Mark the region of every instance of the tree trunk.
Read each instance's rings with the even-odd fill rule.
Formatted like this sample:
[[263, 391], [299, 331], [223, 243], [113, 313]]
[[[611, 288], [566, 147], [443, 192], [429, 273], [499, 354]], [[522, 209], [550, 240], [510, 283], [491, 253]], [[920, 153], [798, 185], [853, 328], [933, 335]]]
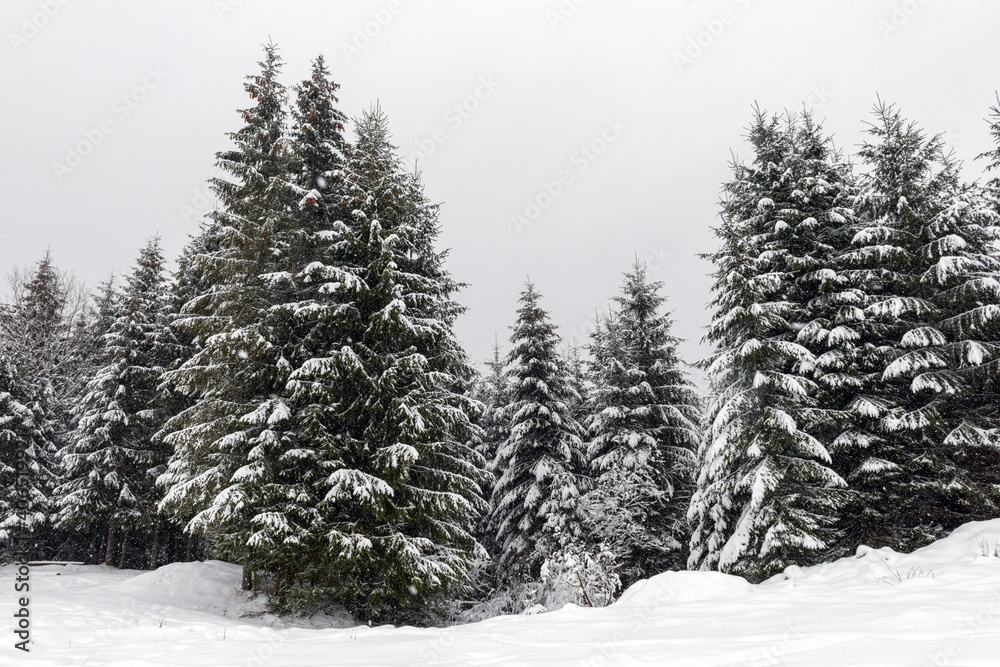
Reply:
[[97, 564], [99, 563], [98, 538], [99, 531], [97, 525], [93, 524], [91, 527], [91, 532], [92, 536], [88, 556], [88, 561]]
[[177, 531], [172, 528], [173, 527], [168, 526], [167, 550], [167, 562], [170, 563], [177, 562]]
[[157, 567], [160, 545], [160, 525], [161, 523], [158, 516], [157, 517], [154, 530], [154, 541], [152, 551], [150, 569], [154, 571]]
[[115, 521], [112, 517], [109, 521], [109, 524], [107, 536], [107, 540], [104, 563], [105, 565], [114, 567], [113, 561], [115, 530], [116, 528]]
[[127, 545], [130, 532], [127, 527], [123, 532], [119, 565], [118, 564], [119, 569], [124, 569], [125, 558], [126, 558]]
[[251, 559], [252, 551], [248, 549], [244, 557], [243, 564], [242, 590], [247, 591], [253, 590], [253, 577], [251, 567]]
[[185, 562], [191, 562], [191, 557], [192, 549], [193, 535], [192, 533], [188, 533], [187, 537], [187, 541], [185, 558]]

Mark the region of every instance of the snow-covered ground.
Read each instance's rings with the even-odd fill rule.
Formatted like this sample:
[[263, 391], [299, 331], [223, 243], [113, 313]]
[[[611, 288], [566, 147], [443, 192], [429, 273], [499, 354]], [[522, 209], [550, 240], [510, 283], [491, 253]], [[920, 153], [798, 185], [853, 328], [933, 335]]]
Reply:
[[[717, 573], [671, 572], [634, 585], [612, 606], [601, 609], [569, 607], [541, 615], [497, 618], [467, 626], [439, 629], [378, 627], [330, 628], [289, 627], [289, 623], [264, 614], [261, 600], [249, 601], [238, 591], [239, 568], [219, 561], [168, 565], [153, 572], [121, 571], [101, 566], [40, 566], [32, 569], [33, 652], [28, 656], [14, 649], [13, 624], [0, 651], [0, 665], [230, 666], [395, 665], [808, 665], [1000, 665], [1000, 519], [964, 525], [949, 537], [909, 555], [861, 547], [857, 556], [813, 568], [793, 569], [756, 587], [739, 578]], [[14, 611], [12, 567], [0, 569], [7, 617]], [[314, 623], [334, 626], [344, 619], [324, 618]]]

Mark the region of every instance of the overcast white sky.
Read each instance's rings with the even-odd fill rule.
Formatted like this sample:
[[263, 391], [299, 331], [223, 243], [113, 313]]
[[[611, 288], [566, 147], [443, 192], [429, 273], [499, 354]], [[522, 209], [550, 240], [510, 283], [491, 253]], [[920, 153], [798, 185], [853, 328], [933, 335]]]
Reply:
[[[224, 134], [241, 126], [236, 110], [249, 105], [242, 87], [269, 36], [282, 48], [287, 86], [307, 76], [310, 59], [323, 52], [341, 89], [341, 110], [353, 117], [377, 99], [388, 113], [396, 142], [408, 160], [425, 151], [421, 164], [429, 198], [442, 202], [443, 245], [452, 248], [450, 270], [471, 285], [458, 299], [470, 308], [457, 327], [474, 359], [486, 358], [496, 331], [505, 342], [522, 282], [530, 274], [564, 335], [582, 335], [635, 256], [650, 262], [652, 277], [664, 281], [689, 361], [706, 353], [697, 343], [709, 318], [708, 266], [695, 255], [712, 249], [718, 185], [726, 178], [730, 150], [746, 155], [742, 137], [754, 99], [771, 111], [810, 105], [848, 151], [857, 146], [877, 92], [932, 132], [944, 132], [973, 179], [980, 175], [973, 157], [990, 146], [984, 118], [1000, 84], [1000, 3], [979, 1], [718, 0], [702, 2], [559, 0], [473, 2], [460, 0], [329, 2], [298, 0], [3, 0], [0, 9], [0, 127], [2, 132], [0, 269], [33, 262], [50, 246], [58, 264], [95, 286], [111, 269], [126, 270], [146, 237], [160, 232], [169, 255], [175, 255], [208, 207], [204, 180], [213, 173], [213, 154], [227, 147]], [[540, 206], [531, 223], [518, 225], [512, 216], [533, 214], [528, 201]], [[82, 144], [83, 157], [67, 160], [67, 151]]]

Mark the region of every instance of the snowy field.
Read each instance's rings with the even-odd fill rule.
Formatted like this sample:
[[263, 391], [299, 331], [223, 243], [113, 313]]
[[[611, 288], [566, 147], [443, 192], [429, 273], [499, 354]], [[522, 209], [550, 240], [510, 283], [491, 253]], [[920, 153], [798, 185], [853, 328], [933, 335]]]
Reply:
[[[263, 613], [262, 599], [251, 601], [238, 591], [239, 567], [219, 562], [172, 564], [151, 573], [94, 566], [40, 566], [32, 569], [33, 646], [30, 656], [14, 649], [11, 633], [0, 651], [0, 664], [64, 667], [90, 665], [138, 666], [155, 665], [271, 667], [329, 665], [582, 665], [999, 665], [1000, 656], [1000, 519], [964, 525], [949, 537], [909, 555], [861, 547], [857, 556], [813, 568], [793, 569], [756, 587], [739, 578], [716, 573], [671, 572], [634, 585], [616, 604], [604, 609], [567, 608], [542, 615], [497, 618], [468, 626], [440, 629], [377, 627], [313, 628], [307, 623], [290, 624]], [[313, 619], [312, 625], [343, 625], [344, 618]], [[13, 568], [0, 568], [0, 577], [13, 582]], [[6, 608], [11, 609], [10, 586], [4, 584]]]

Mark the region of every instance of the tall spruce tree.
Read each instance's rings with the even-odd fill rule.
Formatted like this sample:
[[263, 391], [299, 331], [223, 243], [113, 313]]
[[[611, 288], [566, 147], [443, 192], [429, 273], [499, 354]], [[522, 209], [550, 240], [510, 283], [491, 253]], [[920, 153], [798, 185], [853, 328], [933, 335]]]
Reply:
[[[962, 407], [958, 425], [952, 420], [947, 442], [957, 447], [964, 467], [968, 469], [976, 484], [991, 489], [1000, 488], [1000, 384], [997, 372], [1000, 362], [1000, 255], [997, 249], [997, 237], [1000, 232], [1000, 99], [990, 108], [989, 125], [994, 147], [977, 158], [986, 161], [986, 173], [991, 176], [976, 196], [986, 200], [969, 208], [976, 212], [975, 216], [964, 215], [962, 219], [973, 222], [961, 236], [967, 244], [960, 250], [971, 256], [971, 265], [964, 282], [953, 280], [957, 285], [941, 294], [940, 300], [948, 302], [949, 318], [943, 323], [953, 338], [967, 340], [968, 352], [982, 355], [981, 361], [972, 372], [966, 372], [967, 389], [954, 401]], [[982, 497], [990, 500], [995, 514], [996, 498], [985, 492]]]
[[362, 619], [423, 622], [439, 603], [463, 587], [473, 562], [482, 549], [471, 534], [482, 510], [483, 460], [468, 444], [476, 430], [469, 420], [476, 406], [462, 391], [471, 372], [451, 327], [460, 310], [451, 297], [455, 285], [443, 266], [443, 254], [435, 250], [437, 207], [428, 204], [415, 177], [404, 172], [389, 135], [386, 116], [377, 107], [356, 121], [357, 139], [349, 154], [347, 180], [357, 203], [350, 220], [336, 227], [330, 250], [339, 263], [319, 273], [342, 294], [336, 348], [303, 363], [291, 376], [301, 389], [315, 388], [327, 403], [316, 424], [332, 437], [318, 452], [323, 491], [319, 508], [329, 556], [326, 575], [331, 595]]
[[839, 457], [857, 495], [844, 520], [849, 540], [910, 550], [940, 537], [959, 524], [996, 506], [995, 491], [975, 483], [971, 452], [982, 442], [976, 394], [968, 391], [972, 378], [989, 373], [981, 366], [992, 359], [990, 313], [997, 298], [990, 279], [996, 272], [995, 219], [975, 190], [960, 183], [956, 163], [945, 153], [940, 137], [927, 138], [915, 123], [906, 121], [894, 107], [879, 100], [868, 140], [859, 151], [866, 170], [856, 206], [865, 223], [854, 239], [856, 249], [846, 255], [853, 277], [867, 290], [864, 391], [851, 407], [856, 421], [867, 433], [853, 451]]
[[86, 367], [82, 375], [83, 382], [89, 382], [96, 370], [103, 365], [105, 354], [104, 336], [110, 329], [119, 314], [119, 290], [116, 284], [116, 276], [113, 271], [105, 280], [100, 283], [92, 297], [89, 315], [86, 319], [85, 331], [83, 332], [84, 342], [81, 348], [81, 356]]
[[289, 239], [281, 251], [288, 270], [281, 276], [288, 289], [284, 301], [274, 306], [272, 316], [281, 318], [289, 371], [285, 385], [287, 417], [284, 428], [284, 446], [269, 465], [272, 472], [260, 505], [254, 541], [259, 569], [275, 574], [273, 593], [279, 604], [302, 606], [321, 601], [329, 594], [331, 562], [335, 557], [319, 507], [327, 488], [326, 481], [340, 459], [340, 448], [345, 426], [336, 413], [344, 387], [338, 384], [336, 357], [355, 332], [355, 299], [361, 285], [354, 257], [346, 250], [357, 245], [350, 214], [359, 204], [359, 198], [346, 181], [346, 141], [343, 136], [344, 115], [338, 110], [335, 85], [321, 55], [312, 64], [310, 76], [296, 87], [289, 138], [290, 162], [286, 186], [298, 201], [290, 212]]
[[521, 294], [517, 320], [511, 339], [513, 347], [508, 357], [513, 381], [510, 406], [510, 434], [499, 449], [496, 460], [497, 479], [491, 502], [490, 526], [499, 549], [498, 572], [501, 583], [537, 580], [542, 564], [564, 541], [582, 536], [578, 505], [586, 464], [582, 440], [583, 428], [571, 417], [569, 404], [574, 398], [567, 371], [557, 351], [559, 339], [546, 311], [540, 307], [540, 295], [529, 281]]
[[[486, 371], [478, 379], [475, 385], [474, 397], [482, 406], [475, 418], [474, 422], [481, 434], [474, 439], [473, 446], [483, 459], [486, 471], [490, 474], [487, 484], [483, 489], [483, 498], [490, 499], [495, 486], [498, 462], [497, 457], [500, 448], [509, 436], [510, 419], [509, 406], [511, 399], [511, 379], [505, 360], [502, 356], [499, 341], [495, 340], [492, 357], [486, 364]], [[497, 546], [494, 542], [494, 537], [489, 528], [489, 511], [481, 516], [477, 525], [477, 538], [484, 546], [492, 557], [497, 551]], [[488, 567], [495, 564], [491, 557]], [[485, 580], [479, 583], [491, 583]]]
[[[872, 358], [866, 343], [878, 327], [864, 313], [870, 302], [864, 281], [856, 282], [844, 255], [853, 251], [852, 238], [863, 225], [854, 209], [857, 186], [850, 166], [807, 111], [789, 124], [788, 131], [794, 139], [787, 163], [795, 197], [794, 208], [786, 206], [782, 214], [787, 226], [780, 231], [789, 246], [784, 265], [792, 279], [788, 289], [788, 300], [797, 305], [795, 340], [816, 357], [814, 363], [802, 365], [801, 371], [816, 382], [813, 405], [801, 411], [804, 428], [826, 447], [833, 459], [835, 472], [848, 479], [840, 459], [870, 445], [873, 437], [853, 409], [864, 391], [865, 371]], [[842, 521], [837, 524], [835, 547], [828, 532], [824, 541], [832, 547], [825, 558], [854, 552], [856, 546], [843, 539]], [[855, 495], [849, 491], [831, 496], [838, 502], [840, 517], [845, 516], [844, 504]]]
[[566, 370], [571, 390], [571, 396], [569, 404], [570, 414], [574, 420], [583, 425], [587, 417], [587, 405], [591, 397], [591, 386], [588, 376], [588, 369], [584, 354], [583, 345], [579, 344], [574, 340], [565, 346], [561, 354], [562, 362]]
[[72, 407], [79, 396], [86, 367], [89, 338], [86, 291], [70, 274], [59, 272], [49, 251], [30, 269], [14, 270], [10, 275], [11, 298], [0, 313], [0, 348], [10, 369], [9, 410], [20, 413], [16, 404], [27, 408], [31, 414], [19, 413], [24, 420], [17, 432], [29, 430], [34, 434], [27, 440], [10, 437], [9, 442], [21, 442], [30, 456], [29, 477], [33, 509], [45, 514], [45, 521], [32, 521], [35, 557], [50, 557], [57, 547], [49, 520], [52, 490], [59, 482], [58, 453], [65, 445], [73, 426]]
[[[34, 533], [47, 523], [49, 511], [49, 492], [53, 477], [50, 457], [52, 446], [49, 433], [44, 427], [44, 416], [37, 401], [33, 400], [31, 387], [21, 380], [5, 349], [0, 348], [0, 548], [11, 548], [17, 540], [26, 539], [34, 542]], [[32, 548], [29, 553], [36, 554]]]
[[501, 347], [498, 340], [494, 342], [492, 358], [487, 363], [487, 372], [482, 376], [478, 385], [477, 399], [484, 405], [476, 424], [483, 430], [479, 451], [487, 462], [487, 467], [491, 472], [495, 472], [495, 461], [500, 445], [508, 439], [510, 421], [508, 409], [511, 398], [511, 380], [505, 359], [501, 355]]
[[812, 378], [817, 356], [796, 339], [799, 329], [808, 328], [815, 315], [808, 297], [818, 273], [828, 269], [830, 250], [815, 231], [824, 225], [843, 225], [844, 214], [835, 205], [822, 212], [811, 211], [812, 196], [825, 192], [827, 184], [815, 167], [823, 161], [802, 160], [803, 153], [816, 150], [816, 143], [794, 117], [769, 117], [757, 109], [748, 137], [755, 153], [752, 164], [733, 164], [734, 179], [724, 186], [720, 226], [714, 230], [722, 247], [708, 258], [715, 264], [714, 317], [705, 339], [716, 345], [716, 351], [705, 363], [714, 391], [705, 438], [699, 452], [699, 479], [689, 514], [694, 526], [689, 563], [692, 568], [724, 570], [760, 580], [790, 565], [817, 562], [837, 541], [835, 526], [845, 481], [832, 469], [828, 449], [813, 432], [816, 384]]
[[[57, 523], [64, 529], [95, 532], [107, 526], [105, 564], [125, 563], [128, 535], [144, 529], [153, 529], [159, 496], [154, 484], [156, 475], [166, 463], [169, 453], [162, 443], [153, 439], [167, 417], [171, 406], [160, 388], [160, 378], [177, 356], [178, 346], [168, 322], [169, 293], [164, 271], [164, 258], [157, 238], [153, 238], [143, 248], [119, 298], [118, 315], [104, 336], [103, 367], [94, 373], [77, 411], [78, 422], [70, 443], [63, 452], [64, 483], [56, 490], [58, 506]], [[120, 559], [113, 560], [117, 535], [121, 535]]]
[[287, 357], [288, 314], [272, 307], [289, 301], [290, 250], [296, 238], [292, 211], [297, 198], [287, 185], [289, 158], [286, 142], [286, 91], [277, 78], [282, 64], [276, 46], [266, 45], [260, 73], [249, 77], [244, 87], [255, 105], [241, 112], [246, 125], [229, 136], [236, 148], [217, 154], [217, 165], [232, 179], [214, 178], [210, 184], [221, 206], [209, 214], [211, 237], [202, 254], [191, 256], [191, 269], [199, 272], [208, 290], [186, 301], [175, 324], [191, 332], [200, 348], [180, 368], [166, 373], [164, 378], [194, 402], [166, 423], [164, 440], [176, 451], [159, 482], [167, 490], [161, 508], [179, 517], [191, 517], [186, 530], [211, 533], [220, 552], [244, 560], [244, 588], [252, 588], [254, 534], [274, 516], [258, 512], [270, 502], [265, 496], [275, 461], [287, 447], [288, 409], [282, 394], [290, 369]]
[[668, 569], [682, 568], [686, 562], [688, 534], [686, 514], [694, 486], [695, 458], [700, 432], [700, 401], [678, 358], [676, 348], [680, 341], [670, 333], [672, 321], [663, 311], [662, 283], [649, 281], [645, 265], [637, 262], [625, 276], [621, 295], [614, 297], [618, 314], [599, 329], [590, 371], [595, 396], [588, 406], [591, 413], [588, 423], [588, 453], [595, 482], [591, 522], [595, 528], [591, 539], [605, 543], [616, 554], [624, 585]]

